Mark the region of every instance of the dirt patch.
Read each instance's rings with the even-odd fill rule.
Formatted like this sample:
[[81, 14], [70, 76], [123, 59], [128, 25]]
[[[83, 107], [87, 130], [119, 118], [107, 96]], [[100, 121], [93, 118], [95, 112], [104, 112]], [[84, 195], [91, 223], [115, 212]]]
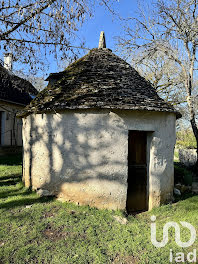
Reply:
[[45, 217], [43, 218], [47, 218], [54, 217], [60, 208], [61, 207], [52, 207], [50, 211], [46, 212], [45, 212], [43, 216]]
[[120, 256], [118, 255], [112, 262], [112, 264], [136, 264], [140, 263], [140, 259], [139, 261], [138, 257], [130, 256]]
[[45, 217], [43, 218], [48, 218], [56, 216], [55, 215], [55, 213], [50, 212], [46, 212], [43, 216]]
[[86, 235], [85, 234], [81, 234], [74, 232], [68, 231], [64, 231], [64, 229], [65, 227], [56, 228], [58, 229], [51, 227], [53, 226], [48, 225], [46, 229], [43, 232], [43, 233], [45, 237], [45, 238], [49, 239], [53, 241], [57, 241], [63, 239], [63, 240], [69, 237], [70, 238], [80, 238], [78, 237], [85, 239], [86, 237]]
[[63, 239], [67, 237], [68, 233], [69, 232], [65, 232], [64, 233], [63, 228], [56, 229], [52, 227], [49, 224], [46, 229], [43, 232], [44, 236], [48, 239], [55, 241]]

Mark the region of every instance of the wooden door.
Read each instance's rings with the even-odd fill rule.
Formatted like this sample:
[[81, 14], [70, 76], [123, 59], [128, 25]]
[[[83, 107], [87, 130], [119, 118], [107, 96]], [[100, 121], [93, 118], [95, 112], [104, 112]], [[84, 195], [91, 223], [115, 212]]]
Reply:
[[142, 131], [129, 131], [128, 146], [128, 182], [127, 201], [126, 208], [128, 212], [138, 212], [148, 210], [147, 201], [147, 175], [146, 154], [147, 136], [146, 132]]

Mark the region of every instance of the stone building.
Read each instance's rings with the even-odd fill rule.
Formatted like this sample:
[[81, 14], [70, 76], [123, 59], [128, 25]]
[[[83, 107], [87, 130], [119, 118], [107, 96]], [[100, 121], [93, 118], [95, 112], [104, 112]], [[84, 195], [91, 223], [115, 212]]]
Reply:
[[37, 91], [30, 82], [21, 78], [17, 76], [12, 73], [12, 69], [11, 54], [5, 54], [4, 65], [0, 61], [0, 146], [22, 146], [22, 121], [16, 118], [17, 112], [21, 111], [25, 106], [29, 104], [32, 99], [32, 96], [36, 96], [38, 92]]
[[52, 74], [48, 77], [49, 84], [30, 104], [20, 115], [23, 119], [23, 139], [24, 145], [23, 176], [26, 186], [31, 186], [35, 189], [44, 189], [64, 200], [101, 208], [118, 209], [125, 209], [129, 211], [145, 211], [168, 201], [172, 198], [174, 179], [173, 157], [175, 142], [175, 121], [180, 114], [176, 112], [174, 108], [158, 96], [155, 89], [134, 69], [126, 62], [117, 56], [105, 46], [104, 35], [102, 32], [99, 47], [92, 49], [89, 53], [66, 68], [63, 72]]

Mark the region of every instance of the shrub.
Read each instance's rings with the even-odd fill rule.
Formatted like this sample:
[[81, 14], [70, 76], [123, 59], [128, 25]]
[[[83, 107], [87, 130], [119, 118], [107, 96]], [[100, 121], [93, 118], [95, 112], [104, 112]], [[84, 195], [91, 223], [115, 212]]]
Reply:
[[176, 135], [177, 137], [176, 145], [179, 147], [191, 148], [195, 148], [197, 147], [196, 140], [193, 133], [190, 129], [188, 129], [184, 130], [178, 131]]

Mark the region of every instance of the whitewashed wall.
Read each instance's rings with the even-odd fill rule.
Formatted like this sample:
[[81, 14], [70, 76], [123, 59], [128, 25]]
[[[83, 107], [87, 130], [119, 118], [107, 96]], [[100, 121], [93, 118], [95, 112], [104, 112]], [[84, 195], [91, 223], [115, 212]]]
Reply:
[[174, 182], [174, 174], [173, 159], [175, 140], [175, 114], [143, 111], [133, 111], [87, 110], [77, 111], [69, 110], [61, 113], [53, 114], [42, 114], [32, 115], [23, 119], [23, 131], [24, 153], [23, 175], [26, 186], [32, 185], [34, 189], [40, 188], [49, 190], [54, 194], [68, 201], [79, 202], [79, 204], [87, 204], [101, 208], [120, 209], [124, 209], [126, 205], [127, 189], [128, 159], [128, 130], [138, 130], [149, 131], [147, 138], [148, 193], [149, 199], [149, 209], [159, 205], [171, 199]]

